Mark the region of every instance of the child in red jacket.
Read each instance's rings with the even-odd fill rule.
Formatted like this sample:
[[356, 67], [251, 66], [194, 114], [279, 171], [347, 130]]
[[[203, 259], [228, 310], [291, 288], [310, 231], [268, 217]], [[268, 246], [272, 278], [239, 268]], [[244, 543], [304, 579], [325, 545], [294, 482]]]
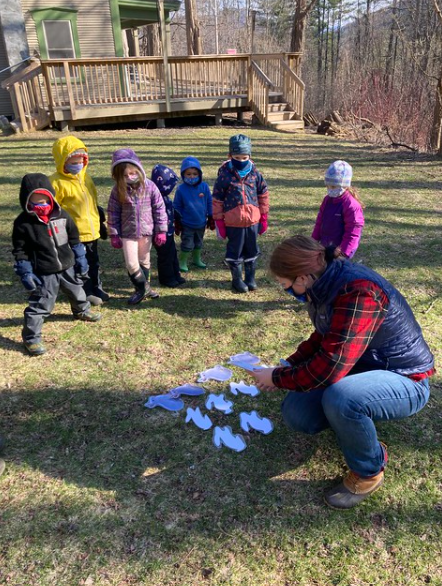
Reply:
[[[269, 208], [269, 197], [267, 185], [263, 177], [251, 159], [251, 138], [241, 134], [230, 137], [229, 144], [229, 153], [230, 159], [220, 167], [213, 191], [213, 212], [218, 238], [227, 239], [225, 260], [231, 269], [233, 290], [240, 293], [256, 290], [255, 273], [257, 259], [260, 253], [257, 241], [257, 236], [266, 233]], [[244, 262], [245, 277], [243, 282], [242, 275], [242, 266]]]

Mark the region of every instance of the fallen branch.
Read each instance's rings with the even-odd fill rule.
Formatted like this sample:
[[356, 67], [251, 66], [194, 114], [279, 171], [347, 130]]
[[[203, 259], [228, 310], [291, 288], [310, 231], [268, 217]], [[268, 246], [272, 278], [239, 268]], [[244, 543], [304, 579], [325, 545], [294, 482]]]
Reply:
[[395, 142], [391, 135], [387, 126], [384, 126], [383, 129], [387, 135], [391, 142], [391, 146], [395, 148], [401, 147], [406, 148], [413, 152], [417, 152], [418, 149], [402, 143]]

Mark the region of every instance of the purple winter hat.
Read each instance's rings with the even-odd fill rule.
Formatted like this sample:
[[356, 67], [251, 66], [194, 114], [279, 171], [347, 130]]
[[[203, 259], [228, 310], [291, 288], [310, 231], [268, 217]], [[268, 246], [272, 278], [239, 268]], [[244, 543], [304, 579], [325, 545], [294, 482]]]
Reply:
[[114, 152], [112, 156], [111, 173], [117, 164], [124, 163], [129, 163], [139, 168], [145, 180], [146, 176], [140, 160], [136, 154], [133, 150], [128, 148], [119, 149]]
[[335, 187], [346, 188], [351, 186], [352, 174], [352, 167], [346, 162], [342, 160], [337, 160], [330, 165], [325, 174], [325, 184], [335, 186]]

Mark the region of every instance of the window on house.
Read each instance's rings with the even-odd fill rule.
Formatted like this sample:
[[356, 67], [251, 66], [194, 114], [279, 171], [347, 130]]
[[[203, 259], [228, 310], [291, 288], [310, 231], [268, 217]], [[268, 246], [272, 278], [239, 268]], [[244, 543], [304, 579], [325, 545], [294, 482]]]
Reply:
[[42, 22], [48, 56], [49, 59], [67, 59], [76, 57], [71, 24], [71, 20], [43, 20]]

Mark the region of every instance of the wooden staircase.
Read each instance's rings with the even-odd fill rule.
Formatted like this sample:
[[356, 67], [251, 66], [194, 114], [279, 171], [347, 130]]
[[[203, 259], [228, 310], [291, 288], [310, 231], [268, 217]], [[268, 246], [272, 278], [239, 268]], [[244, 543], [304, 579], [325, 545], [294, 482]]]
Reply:
[[298, 132], [304, 130], [304, 123], [302, 119], [299, 119], [299, 115], [294, 110], [287, 102], [273, 102], [268, 104], [267, 115], [267, 125], [276, 130], [288, 132]]

